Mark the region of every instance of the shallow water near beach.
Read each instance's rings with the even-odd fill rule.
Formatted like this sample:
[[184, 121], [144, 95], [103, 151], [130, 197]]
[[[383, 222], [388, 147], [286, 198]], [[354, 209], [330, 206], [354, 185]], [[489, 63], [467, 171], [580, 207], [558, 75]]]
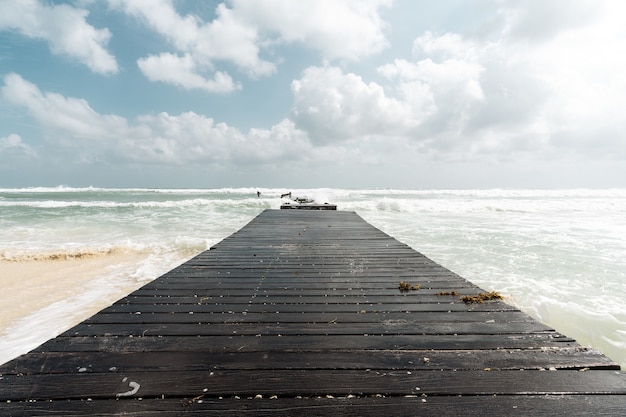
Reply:
[[280, 208], [282, 192], [339, 205], [337, 209], [355, 211], [368, 222], [488, 291], [495, 290], [506, 296], [508, 302], [584, 345], [601, 351], [625, 367], [626, 363], [626, 250], [626, 190], [352, 190], [332, 189], [298, 190], [252, 188], [244, 189], [186, 190], [57, 188], [0, 189], [0, 326], [0, 364], [34, 348], [233, 233], [266, 208]]

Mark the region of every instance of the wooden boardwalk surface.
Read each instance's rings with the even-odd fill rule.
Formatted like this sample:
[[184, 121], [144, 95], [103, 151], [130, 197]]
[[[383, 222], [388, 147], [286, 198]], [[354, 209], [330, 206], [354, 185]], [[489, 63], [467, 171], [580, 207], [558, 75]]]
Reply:
[[[64, 415], [269, 415], [273, 416], [406, 415], [626, 415], [626, 376], [609, 358], [581, 346], [500, 300], [468, 305], [455, 296], [437, 294], [455, 291], [468, 296], [482, 290], [363, 221], [356, 213], [339, 211], [266, 210], [240, 231], [40, 347], [0, 367], [0, 416]], [[418, 291], [400, 292], [400, 281], [422, 285]]]

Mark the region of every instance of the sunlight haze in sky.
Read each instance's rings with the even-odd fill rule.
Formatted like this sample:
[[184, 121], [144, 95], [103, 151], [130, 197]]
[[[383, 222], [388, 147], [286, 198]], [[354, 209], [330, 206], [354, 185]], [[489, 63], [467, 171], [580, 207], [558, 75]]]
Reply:
[[78, 0], [72, 1], [0, 0], [0, 187], [45, 186], [158, 187], [316, 187], [357, 188], [626, 187], [626, 2], [615, 0], [439, 0], [254, 0], [206, 1], [184, 0]]

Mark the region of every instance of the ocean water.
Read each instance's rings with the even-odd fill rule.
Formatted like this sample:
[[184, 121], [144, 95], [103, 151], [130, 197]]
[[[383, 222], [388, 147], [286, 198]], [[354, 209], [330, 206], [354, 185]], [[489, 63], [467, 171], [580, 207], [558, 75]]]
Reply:
[[[626, 368], [626, 190], [450, 190], [238, 189], [114, 189], [57, 187], [50, 188], [0, 189], [0, 284], [11, 277], [3, 276], [2, 263], [16, 266], [43, 263], [53, 269], [56, 260], [69, 259], [76, 262], [99, 257], [108, 262], [105, 268], [93, 271], [87, 291], [68, 288], [65, 299], [36, 310], [29, 310], [0, 330], [0, 364], [26, 352], [67, 329], [99, 299], [115, 300], [125, 295], [127, 288], [148, 282], [233, 233], [266, 208], [280, 208], [280, 193], [291, 191], [292, 195], [338, 204], [338, 209], [355, 211], [370, 223], [446, 267], [487, 290], [496, 290], [507, 297], [507, 301], [586, 346], [598, 349]], [[133, 261], [116, 264], [117, 254], [132, 254]], [[6, 301], [0, 308], [0, 315], [16, 306]], [[29, 292], [29, 282], [24, 282], [16, 291]]]

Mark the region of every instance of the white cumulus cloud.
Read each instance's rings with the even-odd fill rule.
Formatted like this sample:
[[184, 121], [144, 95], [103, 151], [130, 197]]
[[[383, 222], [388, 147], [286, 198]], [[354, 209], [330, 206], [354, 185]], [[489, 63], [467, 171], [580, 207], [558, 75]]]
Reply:
[[0, 91], [8, 102], [27, 109], [34, 119], [46, 127], [55, 131], [64, 132], [63, 141], [70, 141], [76, 139], [96, 141], [111, 140], [128, 129], [125, 119], [116, 115], [101, 115], [91, 108], [85, 99], [68, 98], [56, 93], [44, 93], [34, 84], [24, 79], [18, 74], [12, 73], [4, 76], [4, 85]]
[[[222, 4], [217, 7], [217, 18], [209, 22], [202, 21], [200, 17], [191, 15], [181, 16], [171, 1], [167, 0], [135, 1], [125, 0], [108, 0], [111, 7], [122, 11], [138, 19], [167, 40], [177, 53], [167, 52], [138, 59], [138, 64], [141, 71], [151, 80], [171, 83], [187, 88], [196, 88], [211, 92], [228, 92], [236, 90], [238, 86], [226, 72], [213, 70], [217, 62], [232, 63], [241, 70], [253, 76], [269, 75], [275, 71], [275, 65], [260, 58], [257, 33], [256, 29], [237, 20], [232, 11]], [[213, 80], [208, 79], [214, 71]]]
[[391, 6], [391, 0], [259, 0], [255, 1], [233, 0], [232, 5], [233, 13], [240, 19], [268, 34], [277, 36], [281, 41], [291, 43], [297, 42], [319, 51], [324, 58], [332, 60], [339, 59], [354, 60], [379, 53], [389, 45], [385, 33], [386, 25], [379, 15], [379, 8]]
[[[92, 109], [87, 101], [49, 92], [43, 92], [35, 85], [16, 74], [10, 74], [4, 77], [4, 85], [0, 91], [7, 102], [26, 109], [46, 133], [46, 139], [52, 150], [61, 147], [65, 156], [70, 152], [75, 155], [77, 160], [92, 161], [153, 163], [172, 165], [191, 163], [232, 164], [271, 164], [280, 160], [301, 158], [312, 150], [307, 135], [296, 128], [293, 122], [284, 120], [268, 129], [251, 129], [247, 134], [224, 123], [217, 123], [211, 118], [191, 111], [173, 115], [163, 112], [156, 115], [144, 115], [131, 122], [118, 115], [103, 115]], [[0, 141], [0, 151], [19, 148], [27, 152], [30, 148], [21, 142], [18, 136], [12, 135]]]
[[[231, 76], [224, 71], [216, 71], [215, 67], [221, 63], [234, 65], [241, 71], [254, 78], [274, 74], [277, 64], [261, 56], [275, 45], [281, 43], [297, 43], [318, 51], [324, 59], [354, 60], [377, 53], [389, 45], [384, 33], [385, 25], [378, 13], [380, 7], [391, 5], [389, 0], [366, 1], [304, 0], [295, 1], [281, 0], [234, 1], [216, 6], [216, 17], [210, 21], [204, 21], [200, 16], [180, 14], [171, 0], [109, 0], [110, 6], [139, 20], [167, 40], [174, 50], [139, 59], [138, 64], [141, 71], [151, 80], [171, 83], [187, 88], [197, 88], [212, 92], [227, 92], [235, 90], [239, 84], [233, 82]], [[187, 77], [189, 81], [181, 80], [180, 75]], [[209, 74], [215, 73], [213, 81]]]
[[16, 134], [11, 134], [6, 137], [0, 137], [0, 157], [27, 156], [36, 156], [36, 153], [33, 148], [29, 145], [23, 142], [21, 137]]
[[228, 93], [241, 88], [240, 85], [235, 84], [231, 76], [224, 72], [218, 71], [213, 75], [214, 79], [208, 79], [199, 74], [196, 61], [188, 54], [180, 56], [169, 53], [163, 53], [159, 55], [154, 55], [139, 59], [137, 63], [140, 69], [146, 77], [152, 81], [159, 81], [168, 83], [179, 86], [186, 89], [197, 89], [204, 90], [211, 93]]
[[307, 131], [314, 142], [325, 144], [369, 136], [392, 136], [416, 125], [422, 115], [423, 109], [415, 109], [408, 103], [387, 97], [382, 87], [374, 82], [367, 83], [359, 76], [353, 73], [345, 73], [338, 67], [311, 67], [305, 70], [301, 78], [292, 82], [291, 88], [294, 99], [293, 117], [298, 127]]
[[294, 101], [292, 117], [298, 127], [308, 132], [314, 142], [326, 145], [348, 140], [363, 144], [375, 137], [406, 144], [413, 143], [412, 150], [458, 160], [482, 157], [509, 160], [521, 156], [528, 158], [556, 158], [571, 155], [611, 158], [626, 156], [626, 140], [623, 132], [626, 121], [622, 109], [626, 107], [626, 72], [620, 70], [626, 66], [626, 28], [622, 23], [626, 15], [626, 8], [609, 2], [583, 2], [567, 12], [574, 17], [557, 21], [560, 30], [545, 29], [541, 36], [536, 36], [528, 26], [539, 25], [554, 14], [554, 7], [535, 3], [530, 8], [516, 3], [499, 3], [498, 22], [489, 21], [492, 32], [486, 36], [450, 32], [442, 33], [426, 32], [414, 39], [411, 58], [398, 58], [377, 68], [385, 83], [381, 84], [335, 67], [312, 67], [305, 70], [300, 78], [292, 82]]
[[118, 72], [118, 67], [115, 57], [110, 54], [106, 48], [111, 36], [109, 29], [97, 29], [87, 22], [88, 11], [65, 4], [53, 5], [36, 0], [1, 0], [0, 5], [0, 30], [14, 30], [28, 37], [45, 40], [48, 44], [52, 53], [72, 57], [88, 67], [94, 72], [102, 74], [112, 74]]

